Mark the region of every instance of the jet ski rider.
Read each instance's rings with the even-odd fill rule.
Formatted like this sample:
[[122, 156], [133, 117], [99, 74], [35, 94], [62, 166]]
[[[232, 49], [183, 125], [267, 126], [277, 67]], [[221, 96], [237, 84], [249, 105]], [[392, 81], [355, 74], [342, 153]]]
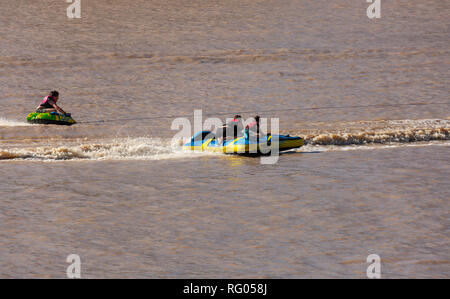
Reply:
[[225, 124], [220, 128], [217, 129], [216, 134], [217, 139], [219, 144], [226, 141], [231, 138], [235, 139], [239, 137], [243, 136], [243, 126], [242, 117], [239, 115], [235, 115], [233, 119]]
[[264, 133], [261, 131], [260, 126], [260, 115], [259, 117], [258, 115], [254, 117], [254, 121], [247, 125], [245, 129], [245, 134], [246, 138], [252, 138], [256, 137], [258, 143], [260, 137], [264, 136]]
[[39, 105], [36, 110], [37, 113], [45, 113], [58, 112], [63, 115], [70, 116], [70, 113], [67, 113], [61, 108], [57, 105], [57, 102], [59, 98], [59, 92], [55, 90], [49, 93], [49, 95], [44, 98]]

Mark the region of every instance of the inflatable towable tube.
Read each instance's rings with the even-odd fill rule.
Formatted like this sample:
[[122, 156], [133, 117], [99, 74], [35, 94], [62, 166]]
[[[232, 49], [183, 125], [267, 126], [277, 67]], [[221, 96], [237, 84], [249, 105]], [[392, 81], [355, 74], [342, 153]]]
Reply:
[[39, 124], [46, 124], [65, 125], [69, 126], [74, 124], [77, 122], [70, 116], [68, 116], [60, 114], [54, 112], [48, 113], [42, 113], [34, 112], [27, 115], [27, 121], [28, 123]]

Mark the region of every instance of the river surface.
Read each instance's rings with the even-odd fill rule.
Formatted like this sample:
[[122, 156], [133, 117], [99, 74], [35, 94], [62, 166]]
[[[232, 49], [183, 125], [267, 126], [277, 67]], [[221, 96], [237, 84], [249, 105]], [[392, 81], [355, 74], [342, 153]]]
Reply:
[[[383, 1], [380, 20], [366, 17], [367, 1], [221, 0], [128, 1], [82, 0], [81, 19], [67, 19], [65, 0], [0, 1], [0, 240], [0, 278], [66, 278], [67, 255], [79, 254], [83, 278], [366, 278], [367, 256], [374, 253], [381, 257], [381, 273], [383, 278], [448, 278], [450, 274], [450, 99], [449, 3], [445, 1]], [[178, 131], [170, 129], [175, 118], [184, 117], [193, 122], [194, 110], [202, 110], [203, 117], [227, 118], [238, 112], [246, 119], [258, 114], [266, 118], [278, 118], [281, 132], [305, 137], [305, 146], [281, 155], [275, 164], [263, 165], [260, 158], [183, 151], [180, 140], [171, 140]], [[52, 89], [60, 90], [60, 105], [79, 122], [71, 127], [26, 124], [26, 115], [34, 110], [42, 98]]]

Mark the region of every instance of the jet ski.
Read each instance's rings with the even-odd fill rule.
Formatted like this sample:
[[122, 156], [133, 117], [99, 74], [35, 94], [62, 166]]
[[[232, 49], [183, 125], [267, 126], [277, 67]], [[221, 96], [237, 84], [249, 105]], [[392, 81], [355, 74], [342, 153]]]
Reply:
[[27, 121], [28, 123], [39, 124], [46, 124], [65, 125], [69, 126], [74, 124], [77, 122], [69, 115], [63, 115], [55, 112], [45, 113], [34, 112], [27, 115]]
[[183, 148], [188, 150], [205, 151], [222, 152], [228, 154], [241, 154], [243, 155], [254, 154], [258, 155], [270, 153], [270, 148], [277, 145], [280, 152], [300, 147], [304, 144], [304, 139], [300, 137], [295, 137], [288, 135], [275, 135], [269, 134], [262, 136], [257, 140], [256, 137], [249, 137], [246, 133], [244, 136], [223, 142], [219, 142], [216, 137], [215, 134], [210, 131], [202, 131], [195, 134], [190, 140], [190, 141], [183, 145]]

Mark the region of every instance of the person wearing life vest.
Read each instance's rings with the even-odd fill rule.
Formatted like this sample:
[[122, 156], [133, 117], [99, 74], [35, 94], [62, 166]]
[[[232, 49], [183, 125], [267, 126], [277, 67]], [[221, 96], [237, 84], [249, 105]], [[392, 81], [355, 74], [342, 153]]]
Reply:
[[245, 129], [245, 135], [248, 138], [256, 137], [258, 143], [260, 136], [264, 135], [261, 130], [260, 127], [260, 115], [259, 117], [258, 115], [254, 117], [254, 121], [247, 125]]
[[70, 114], [65, 112], [64, 110], [57, 105], [57, 102], [59, 98], [59, 92], [55, 90], [49, 93], [49, 95], [44, 98], [39, 105], [36, 110], [36, 112], [40, 113], [44, 113], [59, 112], [60, 114], [70, 116]]
[[225, 135], [228, 139], [228, 137], [232, 137], [235, 139], [238, 137], [242, 136], [243, 132], [243, 126], [242, 117], [239, 115], [235, 115], [233, 119], [225, 125], [227, 130], [227, 134]]
[[233, 119], [225, 124], [220, 128], [216, 131], [216, 136], [218, 139], [219, 144], [228, 140], [232, 138], [235, 139], [238, 137], [242, 136], [243, 131], [243, 127], [242, 118], [240, 115], [235, 115]]

